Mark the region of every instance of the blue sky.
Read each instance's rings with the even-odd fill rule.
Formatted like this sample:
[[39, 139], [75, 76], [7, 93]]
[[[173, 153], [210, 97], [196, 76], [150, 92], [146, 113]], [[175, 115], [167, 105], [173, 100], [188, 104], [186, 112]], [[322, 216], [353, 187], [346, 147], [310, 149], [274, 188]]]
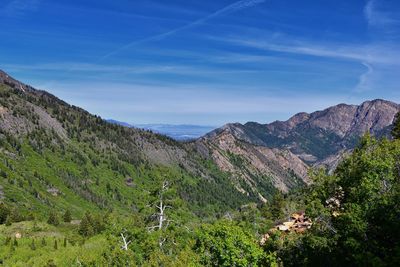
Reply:
[[219, 126], [227, 122], [257, 121], [264, 123], [278, 119], [285, 120], [295, 113], [303, 111], [309, 112], [343, 102], [357, 104], [369, 99], [380, 98], [400, 102], [400, 1], [396, 0], [244, 0], [240, 1], [146, 0], [0, 0], [0, 68], [19, 79], [36, 87], [47, 90], [72, 104], [80, 106], [103, 117], [139, 124], [150, 123], [191, 124]]

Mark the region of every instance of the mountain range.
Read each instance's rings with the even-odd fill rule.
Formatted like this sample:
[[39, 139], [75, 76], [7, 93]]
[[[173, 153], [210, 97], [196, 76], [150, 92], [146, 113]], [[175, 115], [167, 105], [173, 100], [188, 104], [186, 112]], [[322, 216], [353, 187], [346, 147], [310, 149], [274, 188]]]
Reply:
[[[195, 142], [201, 154], [211, 157], [221, 169], [230, 173], [238, 180], [245, 181], [248, 188], [259, 194], [264, 179], [259, 177], [271, 177], [273, 185], [283, 191], [287, 191], [301, 183], [310, 184], [307, 174], [309, 167], [324, 167], [331, 171], [337, 166], [338, 162], [356, 146], [360, 137], [366, 133], [379, 137], [390, 136], [391, 125], [396, 114], [400, 109], [400, 105], [389, 101], [379, 99], [371, 101], [367, 101], [359, 105], [340, 104], [321, 111], [317, 111], [310, 114], [306, 113], [298, 113], [286, 121], [278, 121], [268, 124], [261, 124], [254, 122], [249, 122], [245, 124], [235, 123], [226, 125], [209, 133]], [[240, 191], [244, 192], [249, 190], [238, 187]]]
[[[253, 201], [267, 201], [276, 190], [284, 192], [309, 184], [308, 170], [312, 167], [324, 167], [331, 171], [340, 160], [356, 146], [360, 137], [366, 132], [379, 137], [388, 136], [395, 115], [400, 109], [399, 104], [379, 99], [365, 102], [359, 105], [340, 104], [314, 113], [298, 113], [288, 120], [264, 124], [254, 122], [228, 124], [189, 142], [180, 142], [158, 133], [165, 130], [148, 131], [115, 121], [107, 121], [80, 108], [68, 104], [47, 92], [32, 88], [0, 71], [0, 139], [2, 143], [0, 154], [1, 161], [0, 168], [6, 179], [0, 180], [0, 195], [7, 200], [16, 203], [27, 209], [45, 209], [49, 206], [64, 206], [72, 204], [74, 213], [83, 213], [82, 207], [124, 209], [128, 207], [138, 209], [145, 207], [143, 192], [148, 192], [154, 179], [167, 179], [175, 182], [179, 195], [190, 211], [200, 214], [207, 210], [214, 214], [216, 210], [223, 211]], [[38, 173], [32, 173], [30, 166], [34, 166]], [[153, 125], [150, 129], [168, 128]]]

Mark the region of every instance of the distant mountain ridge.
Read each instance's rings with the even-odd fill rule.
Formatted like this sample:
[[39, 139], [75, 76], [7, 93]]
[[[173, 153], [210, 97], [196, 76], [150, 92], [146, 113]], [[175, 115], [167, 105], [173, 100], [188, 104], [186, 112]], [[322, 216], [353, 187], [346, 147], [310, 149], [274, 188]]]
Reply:
[[310, 113], [298, 113], [286, 121], [277, 121], [267, 124], [262, 124], [254, 122], [249, 122], [245, 124], [236, 123], [228, 124], [209, 133], [197, 141], [197, 147], [205, 155], [212, 158], [223, 170], [233, 173], [237, 180], [245, 180], [252, 189], [258, 191], [259, 186], [256, 177], [265, 176], [271, 177], [274, 185], [281, 190], [286, 191], [293, 187], [295, 179], [289, 177], [288, 173], [302, 181], [308, 184], [307, 169], [313, 166], [326, 166], [329, 170], [333, 169], [342, 158], [355, 147], [360, 137], [365, 133], [380, 137], [389, 135], [391, 127], [395, 114], [400, 111], [400, 105], [386, 100], [377, 99], [371, 101], [367, 101], [359, 105], [340, 104], [323, 110]]
[[272, 148], [283, 148], [288, 149], [309, 163], [320, 161], [331, 155], [336, 153], [342, 149], [350, 148], [354, 146], [360, 136], [367, 132], [375, 136], [383, 136], [388, 135], [394, 116], [400, 109], [400, 105], [386, 100], [376, 99], [378, 100], [367, 101], [358, 106], [352, 105], [340, 104], [326, 109], [322, 111], [317, 111], [310, 114], [306, 113], [298, 113], [286, 121], [276, 121], [269, 124], [262, 124], [254, 122], [249, 122], [243, 125], [238, 123], [232, 124], [228, 124], [206, 135], [206, 138], [212, 138], [224, 131], [228, 131], [238, 139], [256, 145], [264, 146]]

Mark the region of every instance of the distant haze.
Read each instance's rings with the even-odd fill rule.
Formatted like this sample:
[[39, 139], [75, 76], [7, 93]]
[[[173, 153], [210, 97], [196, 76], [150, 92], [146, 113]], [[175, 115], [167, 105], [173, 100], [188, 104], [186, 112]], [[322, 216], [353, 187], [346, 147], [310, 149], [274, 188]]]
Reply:
[[127, 123], [114, 120], [107, 120], [109, 122], [121, 125], [127, 127], [132, 127], [144, 129], [154, 131], [152, 132], [163, 134], [172, 138], [179, 141], [184, 141], [196, 139], [208, 133], [217, 128], [212, 126], [188, 125], [181, 125], [159, 124], [134, 124], [134, 125]]

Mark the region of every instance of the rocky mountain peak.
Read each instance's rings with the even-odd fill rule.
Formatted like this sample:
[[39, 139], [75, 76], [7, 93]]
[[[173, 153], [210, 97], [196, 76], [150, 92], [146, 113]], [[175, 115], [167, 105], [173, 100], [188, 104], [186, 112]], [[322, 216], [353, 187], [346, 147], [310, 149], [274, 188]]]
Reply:
[[1, 70], [0, 71], [0, 84], [4, 84], [16, 89], [20, 90], [24, 92], [28, 91], [32, 91], [34, 90], [32, 87], [25, 84], [15, 79], [9, 75], [5, 72]]
[[243, 125], [238, 123], [232, 124], [228, 124], [206, 136], [206, 138], [217, 138], [219, 133], [227, 131], [237, 139], [254, 145], [280, 149], [288, 149], [293, 153], [303, 159], [308, 163], [316, 164], [330, 158], [336, 158], [337, 154], [347, 150], [351, 150], [356, 144], [359, 137], [366, 133], [370, 133], [377, 136], [384, 136], [389, 134], [391, 125], [395, 115], [400, 109], [400, 105], [393, 102], [380, 99], [366, 101], [359, 105], [339, 104], [320, 111], [309, 113], [298, 113], [286, 121], [276, 121], [269, 124], [261, 124], [254, 122], [250, 122]]

